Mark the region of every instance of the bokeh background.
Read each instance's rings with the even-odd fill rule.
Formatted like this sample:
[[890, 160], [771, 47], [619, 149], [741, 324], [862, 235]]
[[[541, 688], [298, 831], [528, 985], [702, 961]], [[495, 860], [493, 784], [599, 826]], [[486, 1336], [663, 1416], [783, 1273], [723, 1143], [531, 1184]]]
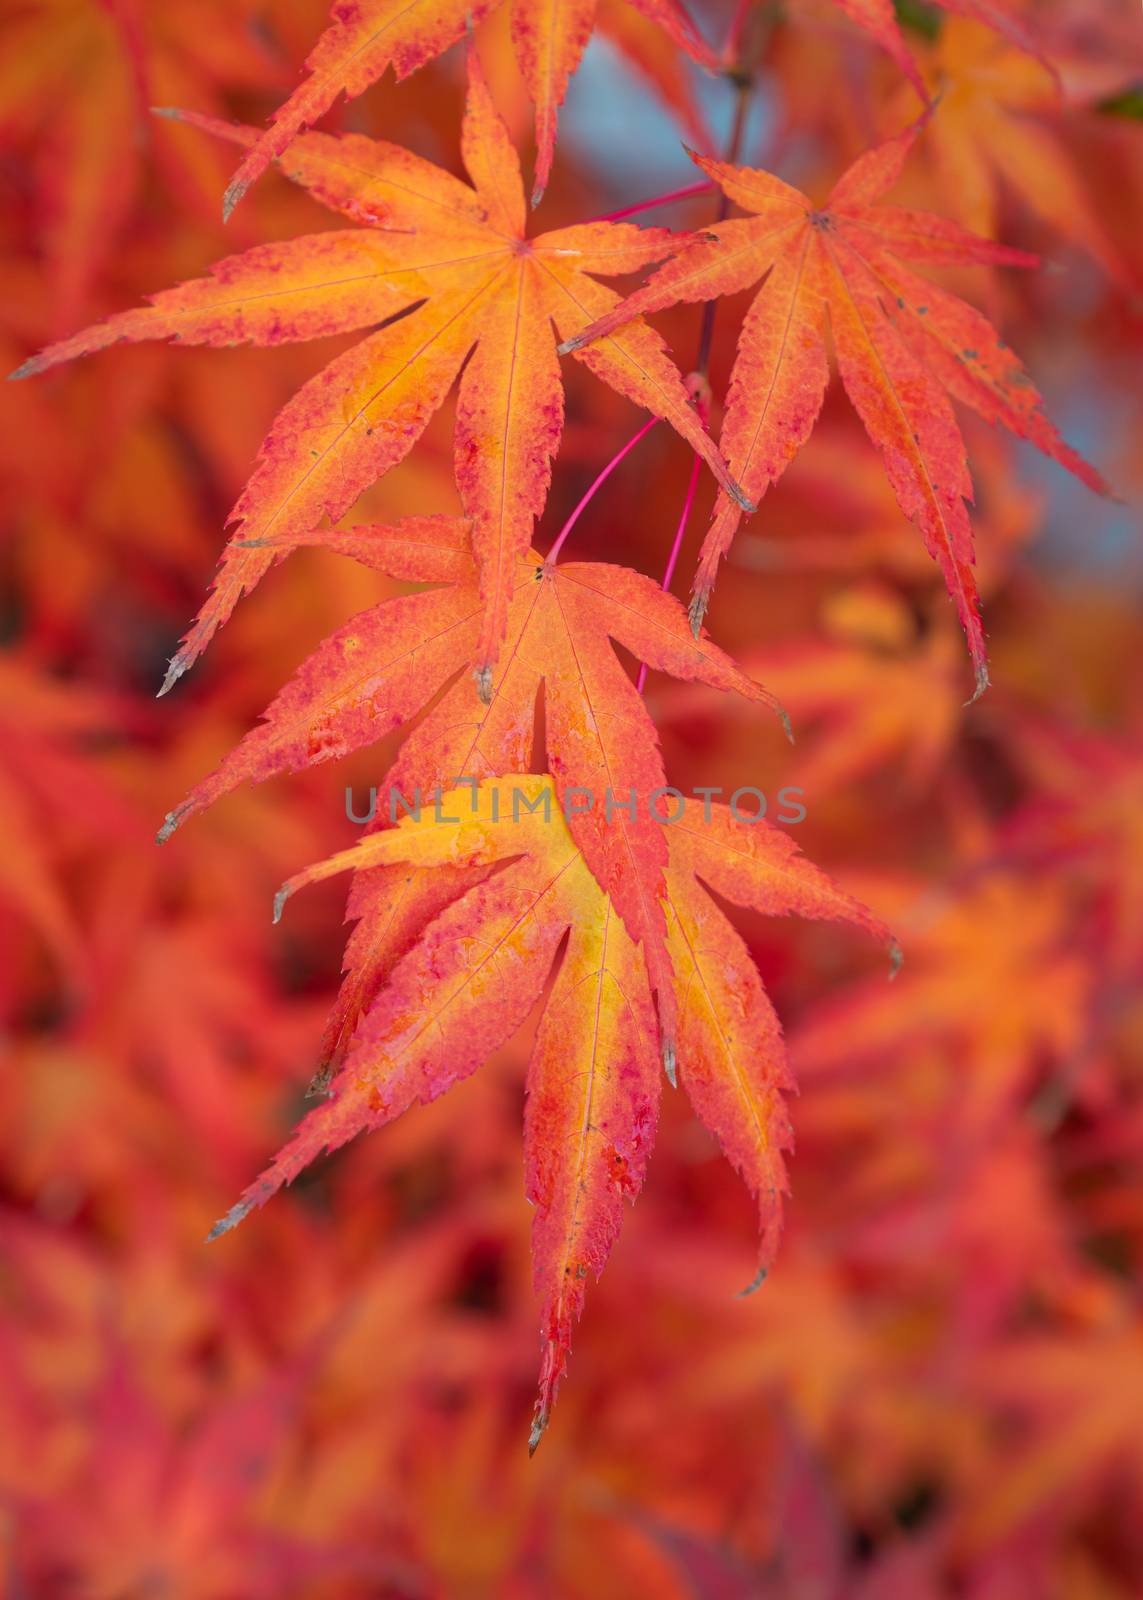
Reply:
[[[1136, 5], [1074, 0], [1028, 8], [1064, 85], [987, 29], [910, 2], [900, 8], [922, 70], [945, 95], [905, 174], [900, 195], [1045, 255], [1044, 271], [949, 280], [992, 315], [1042, 386], [1061, 429], [1114, 481], [1124, 504], [1102, 504], [1032, 453], [967, 420], [994, 688], [969, 711], [966, 650], [935, 570], [896, 508], [875, 454], [836, 389], [811, 443], [739, 538], [708, 617], [714, 636], [784, 698], [799, 736], [791, 751], [753, 713], [652, 677], [647, 690], [674, 783], [806, 789], [799, 844], [896, 927], [907, 954], [898, 982], [844, 931], [739, 918], [786, 1026], [799, 1087], [789, 1223], [776, 1271], [755, 1295], [753, 1208], [679, 1096], [669, 1094], [648, 1184], [585, 1314], [552, 1427], [534, 1461], [525, 1450], [539, 1348], [519, 1143], [526, 1035], [444, 1099], [327, 1161], [217, 1245], [202, 1240], [299, 1116], [344, 940], [339, 884], [308, 892], [272, 930], [270, 898], [285, 876], [353, 839], [343, 793], [382, 778], [388, 750], [233, 795], [156, 850], [156, 824], [244, 731], [323, 634], [396, 586], [313, 550], [277, 568], [168, 699], [154, 692], [212, 573], [226, 518], [274, 412], [336, 346], [240, 352], [128, 348], [0, 393], [0, 832], [0, 1589], [26, 1600], [254, 1600], [272, 1597], [787, 1597], [791, 1600], [1132, 1600], [1143, 1592], [1143, 750], [1139, 543], [1143, 53]], [[222, 229], [218, 208], [232, 153], [146, 109], [169, 104], [260, 122], [288, 90], [326, 15], [320, 0], [7, 0], [0, 12], [0, 360], [11, 369], [37, 346], [254, 243], [330, 222], [272, 173]], [[680, 142], [717, 149], [728, 127], [733, 90], [679, 66], [622, 0], [601, 0], [601, 30], [568, 97], [544, 225], [595, 216], [695, 180]], [[761, 63], [744, 156], [812, 190], [917, 110], [901, 74], [833, 5], [760, 7]], [[690, 474], [686, 447], [659, 425], [613, 476], [573, 534], [577, 551], [661, 573]], [[457, 171], [463, 64], [457, 50], [400, 87], [388, 81], [329, 120], [400, 142]], [[538, 541], [542, 547], [641, 417], [569, 363], [569, 426]], [[453, 508], [450, 405], [412, 457], [358, 505], [352, 521]], [[478, 30], [485, 68], [527, 160], [530, 116], [501, 13]], [[722, 395], [744, 300], [719, 305], [711, 378]], [[700, 308], [659, 319], [684, 370], [695, 358]], [[684, 597], [711, 498], [704, 483], [675, 586]], [[713, 213], [706, 195], [649, 218], [697, 227]], [[726, 37], [725, 8], [695, 10], [710, 41]]]

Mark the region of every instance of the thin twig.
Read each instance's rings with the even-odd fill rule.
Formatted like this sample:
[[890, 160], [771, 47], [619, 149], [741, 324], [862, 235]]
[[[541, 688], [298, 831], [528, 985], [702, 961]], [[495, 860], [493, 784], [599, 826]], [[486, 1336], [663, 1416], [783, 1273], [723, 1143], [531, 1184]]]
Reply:
[[[680, 552], [697, 490], [702, 459], [696, 453], [693, 457], [690, 478], [682, 512], [660, 587], [664, 592], [669, 589]], [[648, 669], [645, 661], [640, 666], [636, 687], [640, 696], [644, 691]]]
[[560, 550], [581, 515], [609, 476], [628, 454], [657, 423], [658, 418], [651, 418], [619, 451], [603, 468], [575, 507], [558, 534], [546, 558], [546, 565], [555, 565]]
[[[700, 457], [695, 453], [683, 508], [660, 587], [664, 591], [668, 590], [672, 580], [695, 497], [700, 469]], [[734, 120], [724, 159], [731, 164], [736, 163], [740, 154], [749, 108], [752, 79], [737, 82]], [[711, 300], [704, 307], [695, 370], [696, 375], [702, 380], [706, 379], [712, 344], [716, 301]], [[716, 221], [723, 222], [729, 208], [729, 198], [721, 191]], [[648, 669], [646, 663], [641, 663], [636, 689], [643, 694]], [[701, 395], [703, 384], [696, 386], [696, 407], [702, 412]]]
[[[752, 79], [737, 83], [734, 120], [724, 159], [727, 164], [737, 164], [741, 151], [753, 87]], [[711, 353], [717, 300], [711, 298], [704, 306], [695, 371], [706, 377]], [[725, 220], [730, 206], [729, 197], [721, 190], [715, 221], [717, 225]]]
[[708, 179], [683, 188], [650, 198], [627, 207], [589, 219], [590, 222], [617, 222], [650, 209], [699, 196], [710, 191], [713, 186]]

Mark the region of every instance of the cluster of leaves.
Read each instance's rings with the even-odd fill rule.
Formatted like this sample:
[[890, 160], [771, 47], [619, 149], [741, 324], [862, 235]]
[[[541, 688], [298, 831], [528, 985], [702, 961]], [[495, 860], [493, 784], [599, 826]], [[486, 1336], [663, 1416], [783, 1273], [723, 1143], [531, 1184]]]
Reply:
[[[1120, 671], [1073, 665], [1062, 698], [1053, 637], [1089, 651], [1132, 636], [1121, 609], [1069, 606], [1024, 554], [1043, 517], [1000, 438], [957, 422], [950, 400], [1038, 446], [1097, 491], [1103, 480], [1061, 440], [998, 323], [1043, 361], [1070, 338], [1114, 389], [1132, 247], [1097, 196], [1039, 213], [1091, 254], [1095, 311], [1079, 312], [1040, 277], [1008, 278], [1037, 255], [994, 241], [996, 197], [969, 217], [948, 178], [957, 63], [996, 59], [995, 113], [1043, 107], [1058, 164], [1069, 147], [1047, 60], [1089, 63], [1092, 104], [1117, 86], [1065, 14], [1032, 39], [1016, 11], [978, 4], [906, 44], [890, 7], [839, 5], [887, 59], [826, 18], [792, 15], [764, 39], [744, 6], [719, 57], [674, 3], [599, 10], [599, 20], [695, 138], [705, 119], [677, 53], [740, 84], [781, 76], [791, 121], [824, 137], [804, 193], [766, 171], [702, 153], [690, 233], [600, 219], [529, 232], [521, 166], [480, 64], [518, 131], [536, 106], [535, 200], [576, 217], [611, 201], [553, 164], [556, 116], [595, 21], [593, 6], [489, 8], [344, 4], [268, 134], [216, 115], [253, 108], [281, 69], [232, 6], [210, 52], [183, 7], [75, 5], [64, 9], [79, 41], [115, 20], [90, 105], [161, 82], [195, 105], [148, 131], [162, 163], [76, 141], [41, 158], [38, 19], [16, 18], [24, 68], [7, 137], [30, 176], [9, 305], [14, 350], [62, 333], [21, 374], [120, 342], [275, 345], [366, 330], [280, 408], [236, 503], [216, 585], [170, 664], [169, 689], [233, 617], [183, 710], [147, 704], [146, 679], [269, 415], [308, 369], [286, 351], [262, 379], [222, 355], [140, 350], [6, 396], [15, 602], [3, 675], [5, 1004], [18, 1045], [4, 1136], [11, 1274], [10, 1570], [26, 1587], [269, 1593], [600, 1592], [574, 1548], [608, 1549], [614, 1592], [974, 1593], [1130, 1593], [1136, 1327], [1126, 1280], [1143, 1246], [1129, 1175], [1140, 1121], [1127, 1045], [1139, 972], [1138, 757], [1130, 738], [1083, 728], [1132, 716]], [[771, 826], [695, 801], [668, 827], [642, 803], [667, 785], [754, 782], [783, 768], [809, 789], [815, 854], [841, 859], [906, 942], [910, 964], [891, 988], [827, 929], [776, 936], [750, 914], [850, 923], [888, 944], [887, 927]], [[604, 1267], [662, 1121], [661, 1179], [632, 1216], [633, 1239], [584, 1331], [582, 1382], [551, 1468], [526, 1481], [511, 1456], [536, 1329], [513, 1173], [520, 1079], [542, 1371], [531, 1445], [546, 1427], [589, 1279]], [[262, 243], [75, 336], [64, 327], [219, 253], [218, 220], [149, 184], [177, 168], [201, 184], [229, 142], [246, 151], [227, 206], [272, 162], [311, 200], [267, 179], [232, 221]], [[759, 967], [779, 990], [803, 1084], [796, 1212], [781, 1271], [748, 1303], [731, 1300], [746, 1230], [691, 1112], [755, 1196], [763, 1274], [778, 1247], [793, 1080]], [[247, 1180], [309, 1074], [320, 1102], [214, 1231], [222, 1234], [328, 1148], [454, 1091], [328, 1167], [201, 1264], [201, 1218]], [[575, 538], [625, 562], [560, 559], [581, 487], [615, 449], [632, 405], [662, 420], [656, 488], [612, 477]], [[273, 939], [259, 928], [271, 891], [352, 870], [345, 977], [317, 1044], [333, 931], [328, 901], [302, 896]], [[837, 129], [798, 64], [841, 49], [887, 120], [880, 145]], [[326, 761], [381, 788], [435, 795], [420, 819], [381, 816], [349, 850]], [[390, 67], [435, 75], [414, 101], [385, 86], [369, 114], [403, 141], [301, 130]], [[711, 511], [689, 613], [658, 579], [693, 451], [688, 495]], [[712, 348], [717, 444], [707, 429], [707, 374], [681, 371], [645, 314], [691, 343], [706, 302], [752, 290], [744, 318], [720, 310]], [[995, 606], [1004, 685], [967, 713], [952, 614], [932, 592], [930, 556], [955, 602], [982, 691], [988, 679], [977, 589]], [[158, 759], [175, 795], [158, 854], [143, 844]], [[720, 562], [739, 568], [715, 596], [740, 665], [702, 629]], [[301, 637], [313, 651], [209, 777], [200, 774], [292, 669]], [[462, 117], [441, 53], [470, 26]], [[965, 438], [984, 491], [977, 581]], [[864, 433], [826, 398], [830, 350]], [[450, 151], [458, 125], [467, 183], [408, 146]], [[1135, 130], [1097, 126], [1110, 167]], [[596, 279], [658, 267], [626, 297]], [[313, 199], [352, 224], [310, 233]], [[772, 715], [786, 706], [800, 735], [792, 756]], [[298, 8], [270, 17], [290, 55]], [[90, 244], [90, 207], [121, 196]]]

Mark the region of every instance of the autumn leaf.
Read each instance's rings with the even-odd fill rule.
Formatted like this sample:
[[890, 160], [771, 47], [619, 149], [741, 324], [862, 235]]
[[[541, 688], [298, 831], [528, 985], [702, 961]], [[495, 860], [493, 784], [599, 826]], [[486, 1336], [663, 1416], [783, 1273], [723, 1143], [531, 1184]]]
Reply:
[[[181, 675], [275, 558], [251, 541], [298, 542], [325, 517], [335, 521], [366, 488], [406, 456], [461, 372], [455, 439], [456, 487], [473, 524], [484, 610], [473, 664], [485, 684], [505, 632], [512, 562], [528, 547], [532, 526], [544, 504], [563, 424], [563, 394], [552, 324], [563, 338], [585, 318], [608, 313], [617, 298], [587, 274], [627, 272], [669, 252], [677, 243], [668, 232], [597, 222], [524, 239], [525, 203], [517, 160], [473, 53], [461, 148], [474, 188], [399, 148], [354, 136], [300, 140], [290, 156], [290, 174], [328, 205], [372, 226], [263, 246], [218, 264], [212, 276], [157, 295], [149, 308], [122, 314], [36, 355], [13, 376], [27, 376], [120, 340], [165, 339], [208, 344], [274, 344], [383, 324], [306, 384], [281, 413], [263, 445], [256, 471], [230, 516], [235, 528], [211, 596], [171, 664], [163, 691]], [[638, 325], [584, 354], [585, 365], [619, 392], [668, 420], [708, 462], [731, 499], [747, 504], [728, 474], [657, 334]]]
[[[405, 460], [331, 522], [320, 495], [373, 472], [342, 457], [297, 519], [230, 528], [226, 578], [282, 563], [201, 681], [157, 711], [148, 692], [273, 419], [308, 378], [359, 340], [427, 337], [458, 283], [444, 261], [511, 247], [459, 159], [465, 45], [315, 123], [412, 145], [424, 162], [362, 139], [299, 135], [222, 247], [218, 201], [329, 17], [326, 0], [15, 0], [0, 9], [0, 369], [231, 254], [200, 303], [261, 345], [291, 330], [338, 342], [228, 355], [194, 333], [194, 293], [174, 291], [119, 332], [179, 331], [40, 384], [0, 385], [0, 1038], [0, 1583], [27, 1600], [301, 1600], [301, 1596], [769, 1600], [1130, 1600], [1139, 1593], [1143, 1429], [1143, 777], [1137, 563], [1127, 508], [1103, 506], [956, 400], [991, 337], [938, 297], [950, 288], [987, 313], [1128, 496], [1140, 474], [1136, 306], [1092, 256], [1139, 278], [1139, 13], [1112, 0], [978, 0], [975, 11], [1018, 24], [999, 38], [927, 0], [762, 0], [689, 8], [720, 56], [712, 81], [633, 0], [596, 0], [591, 47], [558, 112], [559, 75], [592, 0], [534, 6], [540, 123], [559, 118], [550, 225], [592, 217], [734, 230], [767, 220], [677, 173], [657, 108], [592, 53], [618, 47], [696, 150], [793, 176], [818, 207], [855, 152], [916, 116], [916, 68], [936, 105], [890, 195], [994, 239], [1067, 247], [1044, 277], [906, 255], [881, 202], [809, 243], [862, 255], [883, 318], [955, 409], [973, 468], [975, 567], [998, 691], [964, 714], [965, 647], [940, 574], [838, 382], [789, 470], [769, 433], [781, 479], [727, 553], [716, 649], [656, 587], [694, 560], [717, 505], [687, 442], [574, 368], [547, 506], [507, 561], [504, 641], [482, 687], [474, 682], [492, 548], [484, 504], [455, 495], [453, 385]], [[651, 315], [719, 422], [746, 307], [761, 349], [789, 305], [831, 356], [831, 303], [796, 296], [782, 250], [739, 296]], [[287, 1193], [205, 1250], [202, 1237], [298, 1130], [316, 1150], [479, 1062], [464, 1084], [305, 1168]], [[847, 925], [773, 920], [790, 907], [853, 916], [789, 838], [907, 937], [911, 961], [895, 985]], [[474, 26], [530, 188], [535, 150], [508, 2]], [[678, 823], [645, 814], [664, 773], [683, 792], [768, 802], [781, 834], [694, 802]], [[358, 865], [269, 911], [273, 885], [355, 843]], [[646, 246], [623, 295], [689, 240], [612, 231], [606, 247]], [[426, 357], [384, 442], [397, 454], [435, 369]], [[488, 361], [506, 326], [491, 287], [470, 314]], [[331, 428], [365, 370], [342, 365], [324, 390]], [[146, 818], [193, 812], [223, 798], [158, 851]], [[757, 682], [790, 708], [800, 743], [784, 749]], [[500, 823], [481, 813], [460, 773], [501, 785]], [[538, 1423], [560, 1409], [533, 1461], [523, 1447], [540, 1367]], [[1021, 382], [975, 390], [982, 409], [1023, 404]], [[743, 429], [766, 400], [741, 362]], [[536, 482], [508, 460], [507, 495], [530, 501]], [[531, 280], [546, 254], [488, 259]], [[939, 315], [956, 337], [943, 353], [922, 324]], [[1015, 32], [1060, 66], [1060, 92]], [[155, 101], [204, 113], [152, 123]], [[315, 463], [295, 416], [299, 474]], [[663, 1083], [668, 1034], [680, 1094]]]
[[815, 1012], [797, 1034], [798, 1057], [816, 1073], [844, 1066], [852, 1072], [884, 1059], [905, 1063], [940, 1039], [948, 1042], [949, 1072], [955, 1072], [958, 1099], [945, 1124], [949, 1139], [997, 1127], [1003, 1114], [1016, 1104], [1046, 1060], [1066, 1061], [1075, 1049], [1092, 982], [1074, 948], [1074, 932], [1057, 880], [997, 870], [947, 890], [941, 898], [918, 904], [900, 919], [911, 959], [889, 1005], [879, 987], [865, 982]]
[[381, 808], [399, 816], [395, 796], [430, 795], [434, 787], [530, 767], [537, 697], [543, 687], [547, 757], [574, 839], [636, 941], [641, 940], [659, 1002], [665, 1058], [675, 1057], [675, 1026], [666, 951], [667, 925], [660, 901], [667, 851], [663, 830], [650, 813], [669, 814], [671, 807], [655, 729], [641, 698], [608, 642], [613, 639], [654, 669], [782, 709], [707, 638], [694, 640], [679, 602], [644, 576], [618, 566], [578, 563], [551, 565], [532, 552], [516, 563], [509, 603], [507, 645], [484, 698], [464, 669], [478, 643], [481, 616], [478, 575], [469, 548], [469, 528], [459, 519], [432, 517], [316, 535], [322, 544], [398, 578], [439, 585], [383, 604], [351, 620], [320, 647], [269, 707], [265, 719], [167, 819], [159, 839], [166, 839], [183, 821], [238, 785], [347, 754], [408, 722], [444, 688], [444, 694], [409, 739], [389, 777]]
[[[918, 646], [889, 648], [857, 640], [814, 639], [747, 657], [745, 665], [777, 691], [799, 730], [796, 778], [812, 807], [851, 793], [854, 783], [887, 767], [902, 789], [923, 787], [946, 760], [960, 723], [959, 656], [953, 632], [936, 630]], [[738, 718], [744, 744], [758, 736], [743, 718]], [[680, 703], [667, 716], [684, 717], [689, 708], [680, 694]]]
[[926, 141], [931, 162], [950, 207], [967, 226], [987, 237], [996, 237], [1003, 189], [1016, 193], [1031, 212], [1087, 250], [1121, 286], [1131, 287], [1131, 276], [1101, 222], [1084, 183], [1083, 174], [1069, 154], [1059, 131], [1060, 86], [1044, 63], [1011, 46], [986, 29], [969, 21], [952, 20], [943, 28], [933, 51], [931, 77], [941, 91], [941, 105]]
[[1110, 740], [1101, 733], [1038, 717], [1024, 711], [1012, 724], [1010, 752], [1031, 783], [1033, 798], [1015, 813], [1002, 831], [1003, 849], [1037, 873], [1064, 870], [1091, 880], [1099, 897], [1100, 969], [1103, 979], [1137, 969], [1143, 961], [1143, 750], [1135, 737]]
[[[948, 395], [1032, 442], [1098, 492], [1107, 492], [1101, 476], [1059, 438], [1026, 371], [983, 315], [954, 295], [915, 275], [904, 262], [938, 265], [985, 263], [1031, 266], [1035, 257], [976, 237], [940, 216], [877, 204], [897, 178], [924, 119], [860, 157], [836, 183], [823, 208], [769, 173], [697, 157], [693, 158], [750, 217], [719, 224], [665, 265], [617, 308], [560, 346], [563, 351], [579, 350], [623, 325], [626, 318], [686, 301], [713, 299], [765, 280], [744, 321], [731, 380], [721, 442], [731, 470], [754, 500], [762, 496], [808, 439], [820, 412], [828, 381], [825, 326], [828, 321], [842, 382], [882, 460], [901, 510], [917, 525], [944, 578], [967, 636], [979, 695], [988, 684], [987, 659], [975, 580], [973, 540], [966, 504], [973, 497], [964, 444]], [[692, 613], [702, 620], [719, 564], [737, 529], [742, 510], [721, 496], [696, 575]]]
[[[320, 1572], [322, 1553], [287, 1531], [243, 1531], [234, 1514], [264, 1486], [300, 1423], [303, 1398], [312, 1384], [322, 1348], [307, 1350], [238, 1393], [228, 1393], [190, 1429], [166, 1414], [166, 1405], [150, 1393], [133, 1352], [104, 1325], [97, 1384], [91, 1394], [72, 1398], [77, 1416], [82, 1416], [84, 1448], [76, 1452], [77, 1492], [59, 1509], [42, 1500], [27, 1519], [25, 1537], [55, 1549], [66, 1583], [81, 1572], [107, 1590], [136, 1591], [153, 1583], [179, 1582], [189, 1596], [204, 1597], [237, 1587], [254, 1600], [270, 1600], [309, 1568]], [[193, 1587], [175, 1575], [193, 1570]]]
[[[228, 216], [251, 184], [288, 149], [294, 138], [326, 112], [341, 95], [358, 96], [391, 66], [398, 81], [444, 52], [496, 8], [500, 0], [411, 0], [353, 0], [333, 7], [332, 21], [305, 63], [308, 77], [272, 118], [272, 125], [252, 145], [226, 192], [223, 216]], [[596, 0], [510, 0], [510, 29], [517, 62], [535, 106], [537, 152], [532, 204], [537, 205], [546, 187], [552, 166], [558, 111], [596, 23]], [[694, 60], [712, 70], [718, 64], [678, 0], [631, 0], [632, 6]]]
[[57, 0], [19, 15], [19, 7], [9, 11], [3, 38], [5, 60], [24, 62], [21, 74], [6, 72], [0, 82], [0, 124], [7, 129], [38, 129], [46, 103], [56, 106], [43, 141], [52, 151], [51, 186], [45, 194], [43, 240], [47, 259], [63, 306], [74, 316], [108, 248], [130, 210], [140, 175], [133, 150], [141, 114], [139, 89], [143, 71], [143, 54], [139, 31], [125, 9]]
[[56, 678], [5, 652], [0, 658], [0, 740], [5, 754], [0, 776], [0, 827], [7, 846], [0, 854], [0, 911], [15, 912], [36, 928], [57, 959], [62, 973], [78, 986], [90, 981], [86, 956], [60, 876], [76, 831], [72, 795], [83, 791], [88, 816], [107, 841], [131, 836], [133, 816], [103, 772], [93, 768], [89, 754], [128, 713], [126, 704], [115, 697]]
[[[334, 6], [331, 23], [305, 62], [306, 79], [274, 115], [235, 173], [223, 199], [226, 218], [248, 189], [305, 128], [312, 126], [340, 97], [360, 95], [391, 66], [398, 82], [438, 56], [496, 9], [501, 0], [480, 0], [462, 5], [456, 0], [416, 0], [402, 5], [393, 0], [352, 0]], [[594, 29], [599, 25], [624, 42], [638, 30], [658, 33], [664, 44], [713, 72], [720, 68], [719, 57], [709, 48], [679, 0], [631, 0], [627, 10], [635, 15], [631, 24], [599, 14], [598, 0], [510, 0], [510, 29], [516, 60], [535, 108], [536, 160], [531, 204], [538, 204], [549, 182], [555, 145], [558, 112]], [[901, 32], [892, 0], [836, 0], [841, 10], [891, 56], [924, 101], [928, 99], [924, 81]], [[984, 21], [1022, 49], [1038, 53], [1038, 46], [1017, 14], [997, 0], [937, 0], [947, 8]], [[658, 65], [652, 75], [685, 114], [689, 102]], [[653, 60], [648, 44], [638, 45], [636, 59]]]
[[[541, 1020], [529, 1068], [525, 1141], [528, 1196], [537, 1209], [532, 1232], [536, 1282], [543, 1304], [544, 1354], [531, 1449], [547, 1424], [590, 1272], [599, 1276], [620, 1227], [623, 1201], [640, 1191], [657, 1118], [660, 1078], [647, 971], [611, 897], [602, 890], [559, 811], [559, 796], [550, 776], [524, 775], [451, 790], [435, 810], [382, 831], [292, 879], [279, 894], [275, 914], [297, 888], [345, 870], [404, 864], [419, 867], [502, 866], [444, 910], [398, 964], [360, 1023], [326, 1103], [310, 1113], [267, 1171], [214, 1228], [211, 1238], [226, 1232], [293, 1178], [317, 1155], [436, 1097], [470, 1074], [522, 1024], [544, 989], [562, 939], [568, 942]], [[761, 913], [845, 920], [891, 943], [885, 926], [799, 854], [789, 836], [761, 821], [736, 820], [727, 807], [692, 801], [671, 829], [666, 894], [681, 1044], [680, 1075], [694, 1107], [759, 1202], [762, 1273], [776, 1250], [789, 1130], [781, 1094], [790, 1085], [779, 1025], [741, 939], [702, 886]]]
[[[898, 20], [898, 9], [893, 0], [835, 0], [836, 4], [853, 23], [867, 33], [893, 60], [907, 78], [922, 101], [928, 101], [929, 93], [919, 68], [906, 41]], [[1019, 14], [1000, 0], [932, 0], [933, 4], [981, 23], [1019, 50], [1035, 58], [1052, 77], [1056, 77], [1056, 71]]]
[[1006, 0], [933, 0], [942, 9], [982, 23], [1022, 50], [1039, 58], [1044, 54], [1040, 39], [1028, 26], [1019, 4], [1014, 6]]
[[1005, 1408], [1005, 1414], [1032, 1425], [1008, 1429], [1009, 1437], [965, 1509], [962, 1536], [969, 1548], [1008, 1536], [1053, 1504], [1066, 1500], [1099, 1502], [1110, 1466], [1124, 1462], [1136, 1483], [1143, 1465], [1139, 1443], [1143, 1412], [1143, 1385], [1140, 1381], [1143, 1342], [1136, 1324], [1124, 1317], [1107, 1326], [1056, 1333], [1028, 1332], [1013, 1339], [1003, 1351], [992, 1351], [975, 1376], [976, 1383]]
[[893, 0], [836, 0], [837, 7], [858, 27], [868, 34], [890, 57], [906, 77], [919, 97], [926, 102], [929, 97], [924, 80], [902, 32]]
[[[255, 41], [248, 0], [204, 0], [192, 16], [178, 6], [150, 6], [98, 0], [38, 0], [6, 7], [0, 25], [0, 134], [13, 144], [9, 157], [36, 172], [40, 185], [35, 223], [52, 281], [61, 325], [81, 313], [91, 285], [111, 257], [142, 187], [147, 151], [148, 107], [158, 98], [183, 97], [205, 108], [221, 107], [223, 98], [206, 59], [191, 44], [206, 31], [213, 42], [213, 62], [225, 65], [227, 85], [266, 90], [277, 80]], [[163, 176], [194, 200], [209, 187], [194, 152], [176, 151]]]

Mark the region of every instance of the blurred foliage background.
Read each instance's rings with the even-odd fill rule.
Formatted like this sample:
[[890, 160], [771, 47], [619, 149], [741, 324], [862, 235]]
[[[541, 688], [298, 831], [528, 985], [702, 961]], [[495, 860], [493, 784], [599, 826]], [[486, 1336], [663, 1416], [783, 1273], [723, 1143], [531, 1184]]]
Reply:
[[[670, 1094], [648, 1184], [585, 1314], [555, 1422], [534, 1462], [524, 1450], [538, 1348], [519, 1139], [526, 1037], [443, 1100], [339, 1154], [209, 1250], [202, 1238], [298, 1117], [344, 943], [338, 884], [310, 893], [272, 930], [270, 899], [284, 877], [354, 838], [343, 797], [382, 776], [386, 750], [233, 795], [157, 851], [157, 823], [257, 717], [290, 671], [336, 624], [397, 586], [311, 550], [276, 569], [171, 697], [153, 696], [211, 574], [228, 512], [275, 410], [334, 350], [127, 350], [1, 392], [0, 999], [0, 1573], [21, 1600], [251, 1600], [273, 1597], [788, 1597], [792, 1600], [1129, 1600], [1143, 1592], [1143, 750], [1139, 548], [1143, 50], [1136, 8], [1110, 0], [1049, 0], [1026, 9], [1062, 80], [984, 26], [909, 3], [901, 8], [911, 48], [943, 100], [906, 171], [899, 196], [1046, 256], [1039, 274], [962, 272], [954, 285], [993, 317], [1044, 388], [1050, 412], [1116, 485], [1124, 504], [1102, 505], [1029, 451], [965, 419], [978, 484], [977, 537], [995, 686], [975, 707], [957, 621], [856, 420], [834, 391], [815, 437], [737, 541], [708, 618], [714, 636], [784, 699], [799, 737], [792, 751], [753, 712], [652, 676], [647, 692], [675, 784], [805, 788], [799, 844], [896, 927], [907, 955], [896, 984], [837, 931], [739, 918], [785, 1024], [799, 1081], [792, 1205], [777, 1270], [753, 1296], [753, 1208], [678, 1097]], [[272, 173], [222, 229], [219, 206], [231, 152], [147, 109], [169, 104], [260, 123], [288, 90], [326, 15], [320, 0], [7, 0], [0, 15], [1, 347], [9, 369], [36, 347], [253, 243], [328, 224], [309, 200]], [[733, 90], [664, 56], [634, 11], [603, 0], [599, 36], [571, 88], [542, 223], [555, 227], [694, 182], [681, 142], [719, 147]], [[902, 74], [827, 0], [759, 7], [761, 66], [744, 157], [812, 190], [917, 111]], [[686, 446], [660, 425], [616, 472], [575, 531], [576, 552], [661, 573], [691, 470]], [[328, 120], [399, 142], [457, 171], [462, 74], [457, 50], [400, 86], [387, 81]], [[544, 545], [640, 417], [569, 362], [569, 427], [538, 541]], [[358, 505], [353, 520], [452, 509], [450, 403], [413, 456]], [[494, 93], [525, 150], [532, 116], [499, 13], [478, 30]], [[719, 305], [712, 372], [716, 425], [744, 300]], [[659, 319], [683, 370], [693, 361], [702, 309], [685, 306]], [[675, 588], [684, 597], [711, 495], [704, 483]], [[651, 215], [690, 228], [713, 215], [708, 194]], [[694, 14], [716, 44], [730, 17], [714, 0]]]

